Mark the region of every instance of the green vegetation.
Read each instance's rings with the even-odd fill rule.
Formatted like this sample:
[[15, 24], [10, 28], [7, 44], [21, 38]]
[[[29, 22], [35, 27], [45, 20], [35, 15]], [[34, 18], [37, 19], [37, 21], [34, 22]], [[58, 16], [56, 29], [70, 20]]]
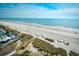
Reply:
[[66, 50], [65, 50], [62, 48], [56, 48], [55, 46], [48, 43], [44, 41], [39, 39], [40, 38], [35, 38], [33, 42], [32, 43], [34, 47], [38, 48], [38, 50], [42, 50], [46, 52], [47, 53], [49, 54], [47, 55], [57, 55], [66, 56], [67, 55]]
[[70, 51], [69, 54], [71, 56], [79, 56], [79, 53], [73, 52], [75, 51]]
[[27, 50], [25, 51], [21, 54], [17, 54], [20, 56], [30, 56], [31, 52]]
[[17, 47], [17, 42], [15, 41], [11, 43], [11, 45], [14, 49], [15, 48]]
[[49, 38], [44, 38], [47, 40], [51, 42], [54, 42], [54, 40]]
[[6, 35], [10, 36], [11, 34], [15, 35], [19, 35], [17, 34], [21, 33], [16, 30], [10, 29], [10, 28], [6, 30]]
[[30, 36], [32, 35], [22, 33], [20, 36], [21, 41], [24, 42], [33, 38], [33, 36]]
[[2, 48], [2, 44], [0, 44], [0, 51]]
[[0, 28], [4, 28], [5, 26], [0, 24]]
[[18, 35], [19, 32], [16, 30], [12, 30], [11, 33], [15, 35]]

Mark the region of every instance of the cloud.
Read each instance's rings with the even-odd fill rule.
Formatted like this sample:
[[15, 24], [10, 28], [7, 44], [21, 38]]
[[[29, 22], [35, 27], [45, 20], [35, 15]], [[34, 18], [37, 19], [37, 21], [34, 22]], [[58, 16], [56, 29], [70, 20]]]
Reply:
[[21, 7], [20, 8], [16, 7], [18, 8], [0, 8], [0, 18], [7, 18], [5, 17], [10, 18], [79, 18], [79, 8], [68, 8], [54, 9], [50, 9], [37, 6], [33, 5], [26, 5], [28, 6], [22, 5], [20, 6], [20, 5], [17, 6], [19, 6]]

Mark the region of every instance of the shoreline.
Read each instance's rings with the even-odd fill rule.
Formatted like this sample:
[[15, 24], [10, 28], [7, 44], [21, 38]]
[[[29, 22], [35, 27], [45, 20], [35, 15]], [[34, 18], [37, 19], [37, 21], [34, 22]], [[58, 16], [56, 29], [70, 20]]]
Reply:
[[[54, 27], [52, 25], [53, 29], [51, 28], [51, 26], [48, 27], [48, 26], [42, 26], [42, 25], [33, 24], [33, 25], [32, 24], [12, 23], [12, 22], [0, 22], [1, 24], [11, 27], [12, 28], [19, 30], [19, 31], [28, 32], [34, 36], [36, 37], [39, 37], [40, 39], [41, 35], [43, 35], [44, 38], [48, 37], [47, 38], [53, 38], [56, 41], [56, 40], [66, 41], [70, 43], [70, 45], [69, 46], [65, 46], [64, 44], [61, 44], [61, 43], [57, 43], [58, 42], [54, 43], [55, 46], [57, 46], [57, 47], [63, 47], [64, 49], [66, 49], [66, 50], [73, 50], [73, 51], [77, 51], [78, 52], [79, 50], [78, 44], [79, 44], [79, 34], [72, 33], [72, 31], [74, 31], [75, 32], [76, 31], [77, 32], [77, 30], [73, 30], [73, 29], [67, 29], [61, 26], [61, 27], [56, 27], [54, 26]], [[67, 31], [62, 31], [62, 28], [63, 30], [67, 30]], [[71, 31], [71, 32], [67, 32], [67, 31]], [[56, 29], [58, 29], [56, 30]], [[79, 31], [78, 32], [79, 33]], [[36, 25], [37, 25], [37, 26]], [[61, 28], [61, 29], [60, 28]], [[60, 30], [59, 29], [60, 29]]]
[[49, 28], [53, 27], [54, 28], [59, 28], [59, 27], [68, 29], [69, 30], [73, 30], [78, 31], [79, 29], [79, 28], [72, 27], [60, 26], [56, 25], [52, 25], [42, 24], [32, 23], [28, 22], [24, 22], [12, 21], [2, 21], [4, 20], [0, 21], [0, 23], [3, 22], [13, 23], [25, 25], [37, 26], [41, 26], [46, 27], [47, 26]]
[[23, 22], [11, 21], [1, 21], [0, 23], [5, 23], [3, 22], [8, 23], [12, 23], [24, 25], [34, 26], [38, 27], [42, 27], [52, 29], [56, 28], [55, 31], [56, 29], [61, 30], [58, 28], [62, 28], [63, 30], [67, 29], [66, 30], [74, 31], [78, 31], [79, 33], [79, 29], [78, 28], [68, 27], [63, 26], [59, 26], [47, 25], [40, 24], [34, 23], [27, 23]]

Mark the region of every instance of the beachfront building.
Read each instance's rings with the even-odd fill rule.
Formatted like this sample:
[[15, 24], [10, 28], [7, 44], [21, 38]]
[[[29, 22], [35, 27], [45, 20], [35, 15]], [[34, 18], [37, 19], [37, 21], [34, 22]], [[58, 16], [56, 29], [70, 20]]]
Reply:
[[7, 37], [9, 36], [5, 35], [6, 31], [2, 29], [0, 29], [0, 45], [2, 43], [3, 44], [7, 42], [11, 39], [11, 37]]
[[14, 40], [15, 36], [13, 35], [10, 37], [6, 35], [6, 31], [1, 28], [0, 29], [0, 44], [5, 44], [6, 43], [13, 38]]
[[18, 32], [14, 30], [10, 31], [6, 30], [2, 27], [0, 25], [0, 44], [4, 44], [9, 43], [13, 41], [20, 39], [19, 38], [17, 34], [18, 34]]

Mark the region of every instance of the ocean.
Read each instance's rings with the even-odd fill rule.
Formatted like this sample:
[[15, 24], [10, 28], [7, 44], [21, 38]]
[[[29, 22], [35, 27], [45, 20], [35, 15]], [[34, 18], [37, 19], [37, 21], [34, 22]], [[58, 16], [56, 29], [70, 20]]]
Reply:
[[43, 25], [56, 26], [62, 26], [71, 28], [75, 28], [79, 29], [79, 19], [56, 19], [44, 18], [0, 18], [0, 21], [6, 21], [19, 22], [30, 23], [34, 23]]

